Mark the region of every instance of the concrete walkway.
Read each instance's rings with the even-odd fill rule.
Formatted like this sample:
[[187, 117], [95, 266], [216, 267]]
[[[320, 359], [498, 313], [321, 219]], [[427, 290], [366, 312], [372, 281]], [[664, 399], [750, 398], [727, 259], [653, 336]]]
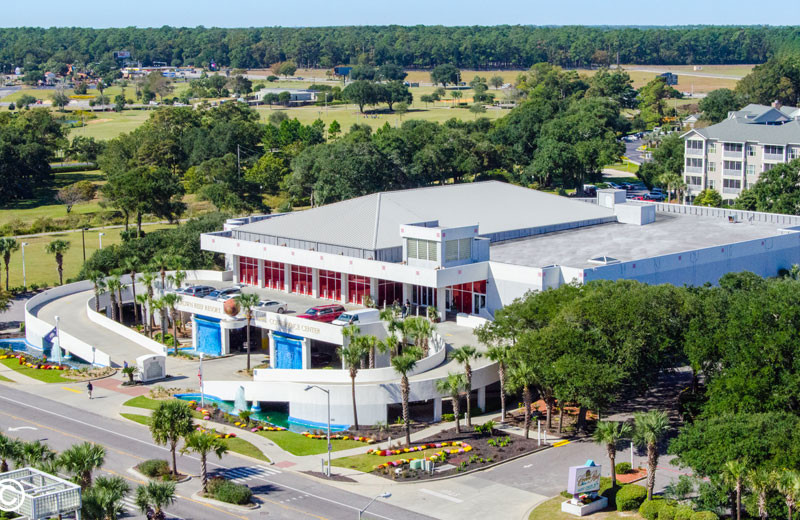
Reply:
[[16, 383], [24, 384], [37, 385], [42, 385], [47, 384], [43, 382], [25, 375], [8, 367], [4, 364], [0, 362], [0, 374]]

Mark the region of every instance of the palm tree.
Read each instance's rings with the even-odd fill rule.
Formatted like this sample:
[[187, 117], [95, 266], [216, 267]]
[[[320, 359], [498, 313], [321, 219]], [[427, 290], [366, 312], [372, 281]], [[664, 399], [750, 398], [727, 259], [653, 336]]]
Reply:
[[167, 276], [167, 280], [171, 282], [175, 289], [180, 289], [184, 280], [188, 277], [186, 271], [180, 269], [176, 269], [173, 274]]
[[179, 294], [171, 292], [165, 294], [161, 299], [166, 307], [169, 311], [172, 322], [173, 338], [174, 355], [178, 355], [178, 344], [177, 331], [178, 313], [176, 306], [181, 300], [182, 298]]
[[415, 348], [407, 348], [402, 355], [396, 356], [391, 360], [392, 367], [401, 377], [402, 410], [406, 436], [406, 445], [410, 447], [410, 423], [409, 400], [410, 387], [408, 378], [408, 374], [415, 368], [418, 359], [421, 352], [417, 352]]
[[251, 352], [251, 337], [250, 327], [253, 316], [253, 308], [257, 306], [260, 300], [258, 295], [254, 293], [243, 293], [235, 297], [235, 299], [245, 314], [246, 322], [246, 347], [247, 355], [246, 370], [250, 372], [251, 362], [250, 356]]
[[621, 440], [630, 438], [632, 433], [632, 428], [630, 424], [625, 422], [605, 421], [598, 421], [594, 434], [594, 439], [597, 444], [605, 445], [610, 460], [612, 488], [616, 488], [616, 473], [615, 469], [616, 447]]
[[113, 275], [107, 279], [106, 286], [110, 297], [112, 316], [112, 320], [120, 322], [122, 321], [121, 312], [122, 310], [117, 299], [117, 295], [123, 286], [123, 285], [118, 275]]
[[532, 403], [532, 398], [531, 387], [535, 384], [536, 378], [536, 372], [533, 364], [529, 361], [523, 358], [518, 358], [509, 366], [509, 386], [515, 390], [521, 390], [523, 399], [524, 409], [524, 425], [525, 439], [529, 438], [530, 424], [531, 421], [530, 414]]
[[52, 241], [46, 245], [45, 251], [49, 254], [53, 254], [56, 260], [59, 277], [59, 285], [63, 285], [63, 255], [70, 247], [70, 242], [60, 239]]
[[20, 442], [0, 433], [0, 473], [5, 473], [9, 471], [8, 460], [16, 460], [20, 447]]
[[353, 409], [353, 413], [355, 430], [359, 429], [357, 410], [355, 386], [355, 381], [361, 361], [367, 352], [367, 348], [361, 336], [351, 338], [347, 346], [339, 347], [339, 355], [344, 365], [349, 369], [349, 373], [351, 380], [351, 392]]
[[13, 459], [17, 467], [30, 466], [38, 468], [44, 465], [51, 463], [55, 460], [57, 455], [55, 451], [51, 450], [48, 445], [37, 440], [30, 442], [19, 442], [18, 448], [15, 452]]
[[121, 372], [122, 374], [128, 376], [129, 380], [129, 383], [133, 384], [133, 379], [135, 374], [138, 373], [138, 367], [135, 365], [129, 365], [122, 368]]
[[203, 492], [208, 493], [207, 485], [208, 481], [207, 472], [207, 456], [211, 452], [221, 459], [228, 449], [225, 441], [209, 433], [201, 431], [195, 431], [185, 437], [185, 445], [181, 452], [193, 452], [199, 454], [201, 465], [201, 477]]
[[176, 457], [176, 451], [178, 442], [194, 430], [194, 424], [189, 406], [182, 401], [173, 400], [160, 403], [151, 415], [150, 426], [151, 435], [156, 443], [160, 445], [168, 445], [172, 455], [172, 471], [174, 476], [178, 476]]
[[252, 411], [247, 409], [243, 409], [238, 412], [238, 415], [241, 420], [245, 421], [246, 428], [250, 426], [249, 425], [253, 413]]
[[135, 296], [135, 301], [141, 308], [142, 322], [145, 329], [145, 332], [149, 334], [150, 330], [149, 325], [149, 321], [147, 318], [147, 314], [146, 307], [149, 301], [147, 294], [139, 294]]
[[743, 485], [743, 480], [745, 479], [749, 463], [745, 458], [744, 460], [735, 460], [727, 461], [723, 467], [722, 476], [723, 481], [733, 488], [735, 493], [735, 503], [736, 519], [740, 520], [741, 516], [741, 501]]
[[88, 272], [88, 279], [92, 282], [94, 286], [95, 306], [95, 311], [99, 313], [100, 311], [99, 297], [106, 291], [106, 285], [105, 278], [102, 272], [95, 270]]
[[161, 341], [165, 343], [167, 326], [166, 323], [167, 308], [165, 302], [163, 298], [156, 298], [158, 299], [151, 300], [149, 306], [149, 310], [151, 314], [158, 312], [160, 319]]
[[800, 498], [800, 471], [789, 469], [785, 469], [779, 472], [775, 480], [777, 489], [784, 497], [788, 512], [788, 519], [792, 520], [795, 507]]
[[165, 520], [166, 515], [162, 509], [172, 504], [175, 500], [175, 490], [176, 486], [175, 482], [169, 481], [163, 482], [155, 481], [151, 481], [146, 484], [137, 488], [135, 500], [136, 504], [140, 509], [142, 513], [146, 514], [151, 509], [154, 511], [153, 520]]
[[[123, 269], [130, 275], [132, 295], [134, 302], [136, 301], [136, 291], [135, 287], [136, 283], [136, 277], [140, 263], [139, 257], [133, 256], [125, 259], [123, 263]], [[134, 303], [134, 324], [138, 324], [139, 320], [138, 309]]]
[[750, 471], [747, 475], [747, 480], [748, 486], [752, 492], [756, 495], [757, 499], [758, 514], [762, 520], [766, 520], [768, 516], [767, 505], [767, 495], [774, 485], [772, 473], [760, 467], [759, 469]]
[[411, 319], [413, 324], [414, 334], [414, 338], [416, 346], [420, 347], [423, 353], [423, 357], [427, 357], [429, 350], [429, 340], [434, 328], [432, 322], [425, 318], [420, 317]]
[[20, 247], [19, 243], [14, 238], [4, 238], [0, 240], [0, 254], [2, 254], [5, 267], [5, 286], [7, 292], [9, 289], [9, 267], [11, 254], [19, 249]]
[[74, 445], [60, 454], [59, 459], [63, 468], [74, 475], [76, 481], [84, 491], [90, 487], [92, 483], [92, 471], [103, 466], [105, 459], [106, 452], [104, 447], [100, 445], [86, 442]]
[[153, 256], [151, 260], [151, 265], [159, 271], [159, 275], [162, 283], [161, 287], [163, 293], [165, 286], [166, 271], [175, 261], [175, 257], [172, 255], [164, 253], [160, 253]]
[[493, 345], [488, 348], [486, 354], [487, 358], [498, 364], [498, 371], [500, 387], [501, 417], [501, 423], [504, 423], [506, 418], [506, 371], [509, 354], [509, 347], [504, 345]]
[[436, 388], [438, 392], [445, 394], [451, 397], [456, 426], [456, 432], [461, 434], [460, 423], [460, 403], [461, 393], [466, 389], [466, 380], [464, 374], [456, 374], [448, 373], [447, 378], [436, 380]]
[[148, 329], [150, 332], [150, 336], [152, 339], [152, 332], [155, 325], [152, 310], [150, 306], [154, 298], [154, 283], [157, 278], [157, 274], [152, 272], [144, 272], [140, 278], [140, 279], [147, 289], [147, 302], [149, 318], [148, 319], [149, 325]]
[[636, 444], [647, 449], [648, 464], [647, 485], [647, 499], [651, 501], [655, 482], [655, 475], [659, 458], [658, 445], [669, 430], [669, 420], [666, 412], [658, 410], [652, 410], [648, 412], [639, 412], [634, 414], [634, 432], [633, 439]]
[[123, 478], [118, 476], [107, 477], [99, 476], [92, 487], [82, 492], [82, 518], [89, 520], [116, 520], [124, 511], [122, 501], [125, 496], [130, 490], [130, 488]]
[[471, 405], [470, 400], [472, 372], [471, 366], [470, 364], [471, 360], [480, 358], [482, 354], [478, 352], [474, 346], [466, 345], [453, 350], [451, 354], [451, 358], [464, 365], [467, 384], [466, 391], [467, 395], [466, 404], [466, 425], [468, 429], [472, 427], [471, 420]]

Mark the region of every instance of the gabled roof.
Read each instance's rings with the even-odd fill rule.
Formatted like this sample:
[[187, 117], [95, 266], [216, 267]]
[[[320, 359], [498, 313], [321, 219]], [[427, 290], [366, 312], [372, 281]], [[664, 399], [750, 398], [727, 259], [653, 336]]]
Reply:
[[764, 144], [786, 145], [791, 144], [800, 144], [800, 120], [795, 119], [783, 124], [774, 125], [760, 124], [750, 124], [739, 119], [733, 118], [708, 127], [699, 129], [696, 128], [684, 135], [685, 136], [693, 132], [706, 138], [729, 142], [756, 142]]
[[505, 231], [610, 217], [614, 215], [613, 210], [555, 195], [496, 181], [447, 185], [372, 194], [238, 227], [237, 231], [259, 233], [293, 239], [312, 241], [371, 250], [401, 246], [400, 225], [438, 220], [440, 227], [458, 227], [478, 224], [482, 235]]

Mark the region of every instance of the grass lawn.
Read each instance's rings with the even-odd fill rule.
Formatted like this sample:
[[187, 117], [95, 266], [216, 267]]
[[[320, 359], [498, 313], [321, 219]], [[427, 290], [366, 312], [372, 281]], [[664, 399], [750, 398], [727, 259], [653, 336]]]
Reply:
[[121, 413], [120, 415], [125, 418], [143, 425], [145, 426], [149, 426], [149, 422], [150, 420], [149, 416], [141, 415], [137, 414]]
[[[124, 405], [125, 406], [140, 408], [151, 410], [155, 410], [162, 402], [165, 402], [165, 400], [157, 400], [153, 399], [143, 396], [137, 396], [125, 402]], [[196, 411], [192, 409], [192, 416], [197, 419], [202, 419], [203, 415]]]
[[0, 375], [0, 381], [5, 382], [14, 382], [14, 381], [4, 376]]
[[225, 441], [229, 450], [233, 452], [267, 462], [271, 461], [256, 446], [249, 442], [238, 437], [225, 439]]
[[[532, 511], [528, 520], [571, 520], [575, 518], [573, 515], [561, 512], [561, 505], [566, 499], [560, 496], [544, 501]], [[636, 512], [603, 511], [591, 515], [592, 519], [607, 520], [616, 520], [620, 519], [639, 520], [643, 518]]]
[[354, 469], [363, 472], [371, 472], [378, 465], [387, 462], [403, 458], [411, 459], [419, 459], [427, 457], [441, 451], [441, 447], [417, 452], [397, 455], [383, 456], [379, 456], [365, 453], [363, 454], [333, 459], [331, 464], [334, 466]]
[[622, 162], [612, 164], [607, 166], [607, 168], [627, 172], [634, 174], [639, 170], [639, 166], [626, 161], [626, 162], [622, 163]]
[[24, 375], [46, 383], [72, 383], [75, 381], [61, 376], [60, 371], [30, 368], [19, 364], [19, 361], [15, 358], [6, 359], [0, 360], [6, 366]]
[[126, 110], [122, 112], [102, 112], [97, 114], [98, 118], [87, 121], [85, 126], [71, 129], [69, 135], [70, 139], [79, 136], [93, 137], [99, 140], [107, 140], [116, 137], [122, 133], [130, 132], [140, 126], [149, 116], [152, 111], [146, 110]]
[[[261, 431], [257, 433], [275, 442], [278, 446], [292, 454], [299, 456], [320, 454], [327, 452], [327, 444], [325, 439], [310, 439], [300, 434], [288, 431]], [[357, 447], [364, 447], [366, 452], [368, 444], [357, 441], [349, 440], [334, 440], [331, 441], [333, 451], [337, 451], [349, 449]]]

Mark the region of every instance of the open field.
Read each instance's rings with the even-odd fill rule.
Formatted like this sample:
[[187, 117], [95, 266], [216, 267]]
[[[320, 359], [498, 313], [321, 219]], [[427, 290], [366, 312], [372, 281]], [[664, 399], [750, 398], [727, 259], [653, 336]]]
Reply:
[[[52, 95], [58, 89], [54, 88], [23, 88], [3, 98], [0, 98], [0, 101], [7, 102], [15, 102], [24, 95], [30, 95], [38, 99], [46, 100], [50, 100]], [[127, 102], [131, 103], [135, 103], [136, 99], [135, 95], [136, 91], [135, 85], [130, 83], [125, 87], [115, 85], [104, 89], [103, 94], [113, 101], [116, 96], [124, 92]], [[174, 91], [169, 96], [177, 96], [190, 85], [188, 82], [172, 82]], [[101, 94], [98, 89], [89, 88], [84, 96], [95, 97]], [[63, 89], [64, 93], [69, 96], [75, 95], [74, 89]]]
[[[79, 181], [87, 180], [97, 184], [104, 182], [104, 175], [98, 170], [90, 171], [68, 172], [55, 174], [52, 188], [40, 188], [34, 198], [12, 201], [4, 205], [0, 211], [0, 226], [15, 219], [19, 219], [25, 222], [31, 222], [38, 218], [62, 218], [67, 216], [66, 207], [55, 200], [56, 192], [61, 188]], [[101, 210], [97, 199], [88, 202], [74, 205], [71, 214], [84, 214], [96, 212]]]
[[681, 73], [704, 74], [730, 76], [735, 79], [742, 77], [750, 73], [755, 66], [752, 64], [740, 64], [738, 65], [700, 65], [701, 70], [693, 70], [694, 65], [622, 65], [627, 69], [644, 69], [656, 71], [671, 72], [679, 74]]
[[126, 110], [122, 112], [104, 112], [98, 113], [97, 119], [87, 121], [86, 125], [80, 128], [74, 128], [70, 130], [69, 137], [72, 138], [79, 136], [92, 137], [99, 140], [107, 140], [115, 137], [122, 133], [129, 132], [137, 128], [150, 116], [150, 110]]

